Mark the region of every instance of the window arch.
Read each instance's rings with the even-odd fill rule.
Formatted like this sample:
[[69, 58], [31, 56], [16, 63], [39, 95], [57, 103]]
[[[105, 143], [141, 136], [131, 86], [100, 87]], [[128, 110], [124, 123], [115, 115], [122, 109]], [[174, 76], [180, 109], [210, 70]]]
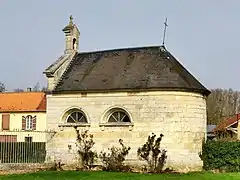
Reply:
[[112, 123], [130, 123], [131, 121], [129, 116], [127, 112], [122, 109], [118, 108], [114, 108], [116, 109], [111, 110], [107, 120], [107, 122]]
[[81, 111], [78, 109], [72, 109], [74, 110], [70, 110], [67, 117], [66, 118], [66, 123], [88, 123], [86, 115]]

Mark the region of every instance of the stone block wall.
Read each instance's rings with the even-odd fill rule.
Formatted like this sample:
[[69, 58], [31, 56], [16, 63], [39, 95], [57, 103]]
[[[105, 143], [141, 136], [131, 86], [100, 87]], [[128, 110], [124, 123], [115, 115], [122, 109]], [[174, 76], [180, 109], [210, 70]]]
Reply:
[[[153, 91], [151, 92], [129, 93], [128, 92], [108, 93], [94, 93], [67, 95], [47, 95], [47, 129], [53, 129], [57, 131], [55, 135], [49, 142], [47, 146], [48, 162], [54, 159], [63, 161], [65, 163], [76, 163], [75, 144], [76, 136], [73, 127], [69, 127], [59, 128], [58, 125], [65, 122], [63, 118], [66, 110], [76, 107], [80, 108], [86, 115], [89, 122], [89, 126], [78, 128], [83, 130], [86, 129], [94, 135], [95, 144], [95, 148], [98, 152], [105, 150], [113, 145], [117, 145], [119, 138], [123, 139], [125, 144], [130, 146], [131, 150], [127, 160], [134, 164], [138, 164], [137, 149], [146, 142], [148, 135], [153, 132], [157, 134], [163, 133], [164, 137], [162, 143], [162, 148], [166, 148], [168, 157], [166, 166], [170, 166], [177, 170], [184, 170], [193, 171], [202, 169], [202, 163], [198, 154], [202, 148], [202, 141], [206, 136], [206, 98], [199, 94], [186, 92]], [[132, 121], [131, 125], [122, 127], [114, 126], [115, 127], [103, 126], [106, 121], [106, 114], [114, 107], [122, 108], [127, 111]]]

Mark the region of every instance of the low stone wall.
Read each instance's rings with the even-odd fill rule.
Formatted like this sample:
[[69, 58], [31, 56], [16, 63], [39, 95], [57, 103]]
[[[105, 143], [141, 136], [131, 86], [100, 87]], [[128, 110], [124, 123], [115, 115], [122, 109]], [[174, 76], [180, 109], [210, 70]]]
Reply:
[[14, 171], [25, 170], [29, 170], [33, 171], [31, 170], [47, 169], [53, 166], [53, 163], [28, 163], [30, 164], [22, 163], [7, 163], [1, 164], [0, 162], [0, 171], [7, 171], [11, 170]]

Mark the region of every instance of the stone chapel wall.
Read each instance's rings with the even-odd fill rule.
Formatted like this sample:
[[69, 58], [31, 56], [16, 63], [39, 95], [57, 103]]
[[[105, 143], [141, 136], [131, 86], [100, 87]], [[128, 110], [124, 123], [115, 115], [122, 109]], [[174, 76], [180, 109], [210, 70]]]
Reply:
[[[118, 139], [122, 138], [125, 144], [130, 146], [131, 150], [127, 160], [136, 165], [139, 161], [136, 154], [138, 147], [144, 144], [149, 134], [153, 132], [159, 134], [164, 133], [162, 148], [166, 148], [168, 157], [166, 166], [170, 166], [177, 170], [188, 170], [193, 171], [201, 169], [202, 163], [198, 154], [201, 150], [202, 146], [202, 141], [206, 136], [206, 98], [199, 94], [186, 92], [153, 91], [151, 92], [130, 93], [124, 92], [120, 93], [94, 93], [70, 95], [47, 95], [47, 123], [48, 129], [55, 129], [57, 132], [53, 138], [48, 142], [47, 149], [48, 160], [58, 159], [66, 163], [75, 163], [75, 142], [76, 136], [73, 127], [64, 127], [61, 131], [57, 124], [64, 122], [62, 118], [66, 110], [72, 107], [79, 107], [86, 115], [89, 121], [90, 127], [80, 127], [80, 129], [87, 129], [94, 135], [95, 147], [98, 152], [111, 146], [118, 144]], [[133, 126], [117, 127], [101, 127], [98, 125], [105, 122], [105, 113], [113, 107], [122, 107], [128, 112], [132, 120]]]

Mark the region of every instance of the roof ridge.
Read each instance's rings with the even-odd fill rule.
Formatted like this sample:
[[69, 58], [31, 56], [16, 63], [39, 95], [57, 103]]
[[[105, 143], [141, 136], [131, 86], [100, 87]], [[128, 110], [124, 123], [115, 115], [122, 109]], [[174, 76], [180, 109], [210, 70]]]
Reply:
[[110, 49], [94, 50], [94, 51], [78, 52], [78, 54], [85, 54], [96, 53], [109, 52], [116, 51], [131, 50], [139, 49], [154, 48], [159, 48], [164, 46], [158, 45], [150, 45], [148, 46], [144, 46], [128, 47], [116, 48]]

